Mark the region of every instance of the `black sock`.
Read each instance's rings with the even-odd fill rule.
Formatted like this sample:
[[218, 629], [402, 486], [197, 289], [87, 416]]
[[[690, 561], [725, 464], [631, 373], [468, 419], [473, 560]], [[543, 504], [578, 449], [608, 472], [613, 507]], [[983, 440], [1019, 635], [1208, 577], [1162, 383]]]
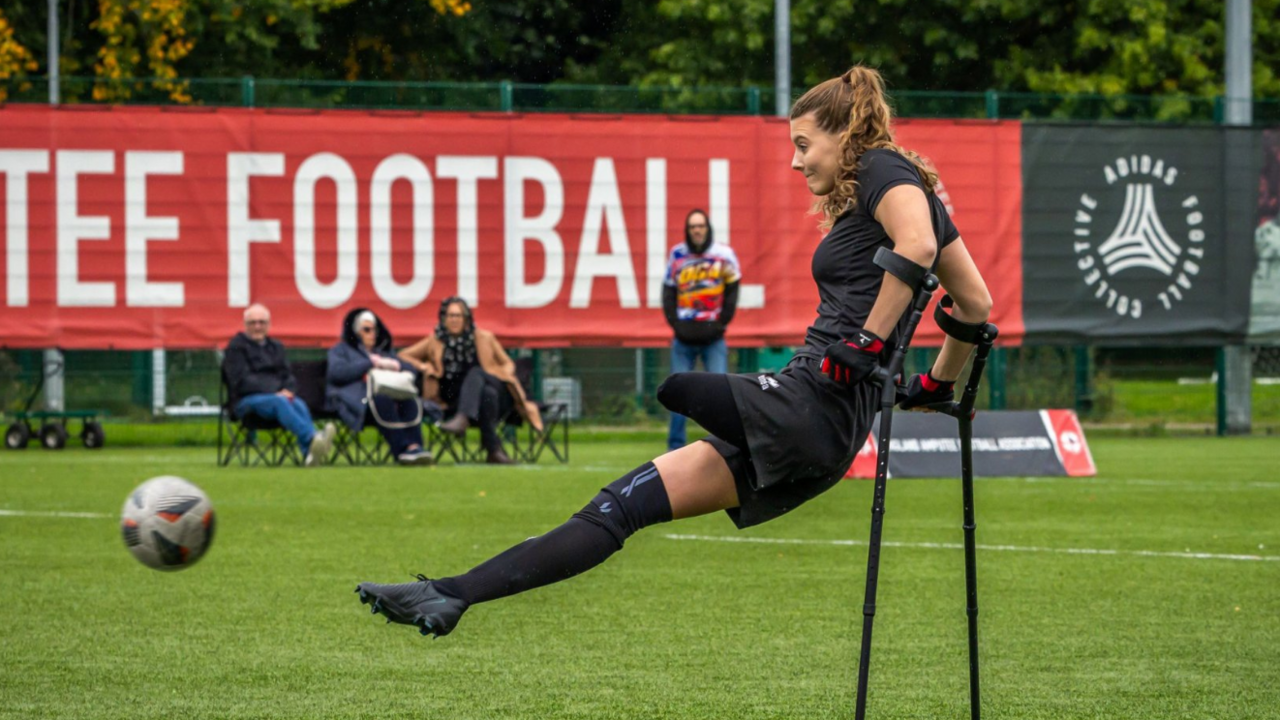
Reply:
[[531, 538], [488, 560], [462, 575], [437, 580], [436, 585], [443, 592], [473, 604], [501, 598], [567, 579], [599, 565], [623, 546], [625, 540], [643, 527], [672, 520], [670, 503], [660, 475], [653, 463], [647, 463], [602, 489], [593, 501], [563, 524], [545, 534]]

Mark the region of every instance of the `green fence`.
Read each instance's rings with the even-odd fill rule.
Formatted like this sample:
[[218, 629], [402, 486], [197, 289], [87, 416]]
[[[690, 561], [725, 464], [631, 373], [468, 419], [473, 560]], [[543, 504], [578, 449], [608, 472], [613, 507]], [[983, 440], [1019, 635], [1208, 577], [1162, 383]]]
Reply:
[[[684, 88], [511, 83], [359, 82], [255, 78], [193, 78], [180, 81], [185, 102], [175, 102], [169, 89], [148, 78], [106, 82], [93, 77], [65, 77], [59, 85], [63, 103], [113, 103], [301, 109], [337, 108], [408, 112], [431, 111], [768, 115], [776, 105], [772, 87]], [[1027, 347], [995, 351], [981, 405], [997, 408], [1075, 407], [1088, 420], [1149, 432], [1173, 430], [1210, 431], [1215, 421], [1216, 348], [1183, 348], [1173, 357], [1142, 351], [1079, 347]], [[210, 416], [218, 404], [218, 355], [211, 351], [130, 352], [96, 351], [65, 354], [65, 395], [68, 409], [105, 409], [117, 423], [168, 421], [165, 429], [151, 424], [137, 436], [169, 442], [209, 442], [213, 440]], [[1193, 123], [1221, 123], [1224, 103], [1221, 97], [1064, 95], [1005, 92], [943, 92], [899, 90], [891, 92], [896, 111], [901, 117]], [[582, 419], [614, 424], [659, 423], [665, 415], [652, 396], [671, 363], [667, 350], [577, 349], [537, 351], [538, 392], [544, 379], [574, 388]], [[1257, 431], [1280, 432], [1280, 348], [1253, 348], [1253, 419]], [[43, 370], [41, 354], [33, 351], [0, 351], [0, 411], [20, 410]], [[742, 371], [779, 369], [791, 355], [785, 347], [733, 351], [730, 368]], [[0, 80], [10, 102], [45, 103], [48, 96], [47, 79]], [[1280, 99], [1254, 99], [1254, 125], [1280, 126]], [[931, 351], [917, 350], [909, 358], [908, 371], [922, 370], [931, 360]], [[297, 360], [322, 356], [318, 350], [294, 351]]]
[[[562, 84], [336, 81], [264, 78], [191, 78], [172, 82], [141, 78], [109, 81], [93, 77], [62, 77], [59, 89], [63, 103], [100, 103], [287, 108], [332, 108], [419, 111], [709, 114], [722, 115], [772, 115], [776, 97], [772, 87], [648, 87]], [[897, 113], [903, 117], [1034, 119], [1146, 122], [1214, 123], [1222, 120], [1224, 98], [1181, 95], [1156, 96], [1001, 92], [950, 92], [895, 90], [890, 93]], [[48, 80], [42, 77], [0, 80], [10, 102], [45, 103], [48, 97]], [[1254, 123], [1260, 125], [1280, 124], [1280, 98], [1254, 100]], [[174, 101], [170, 88], [177, 83], [185, 100]]]

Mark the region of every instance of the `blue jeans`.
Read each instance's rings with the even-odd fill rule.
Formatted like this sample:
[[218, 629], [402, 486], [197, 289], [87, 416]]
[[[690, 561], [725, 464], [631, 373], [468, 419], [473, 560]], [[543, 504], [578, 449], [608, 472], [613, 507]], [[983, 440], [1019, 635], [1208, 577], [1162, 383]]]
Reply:
[[[408, 451], [409, 446], [416, 445], [422, 449], [423, 443], [421, 425], [416, 425], [406, 428], [389, 428], [378, 424], [371, 411], [366, 411], [366, 427], [370, 424], [376, 426], [390, 448], [394, 457]], [[379, 417], [390, 423], [401, 423], [409, 421], [417, 416], [416, 400], [398, 400], [378, 395], [373, 398]]]
[[251, 394], [240, 399], [235, 407], [236, 415], [241, 418], [250, 413], [263, 419], [272, 420], [278, 423], [296, 436], [301, 452], [305, 456], [310, 447], [315, 431], [313, 420], [306, 403], [296, 397], [289, 399], [276, 394]]
[[[727, 373], [728, 348], [723, 338], [706, 345], [692, 345], [681, 342], [677, 339], [673, 340], [671, 352], [673, 374], [693, 371], [697, 360], [701, 358], [706, 371], [714, 373]], [[668, 440], [668, 450], [674, 450], [686, 445], [686, 416], [671, 412]]]

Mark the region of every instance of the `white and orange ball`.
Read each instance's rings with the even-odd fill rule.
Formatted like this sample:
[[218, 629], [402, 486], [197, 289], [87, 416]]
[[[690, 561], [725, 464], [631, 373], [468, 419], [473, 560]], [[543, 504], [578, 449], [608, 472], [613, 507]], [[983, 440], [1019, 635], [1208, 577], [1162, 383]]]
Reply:
[[211, 501], [201, 489], [185, 479], [174, 476], [161, 476], [145, 481], [128, 496], [122, 509], [121, 532], [126, 546], [138, 561], [156, 570], [173, 571], [184, 569], [195, 563], [207, 552], [213, 541], [215, 526], [215, 516]]

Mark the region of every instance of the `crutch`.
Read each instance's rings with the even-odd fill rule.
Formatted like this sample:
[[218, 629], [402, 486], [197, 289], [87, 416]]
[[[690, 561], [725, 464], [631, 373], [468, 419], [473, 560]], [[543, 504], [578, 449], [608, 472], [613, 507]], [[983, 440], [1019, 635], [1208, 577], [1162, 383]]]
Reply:
[[972, 435], [975, 402], [979, 385], [988, 358], [999, 329], [992, 323], [969, 323], [956, 319], [945, 311], [954, 305], [952, 298], [944, 295], [935, 308], [934, 317], [940, 328], [948, 335], [958, 340], [976, 346], [976, 354], [960, 400], [928, 405], [926, 409], [942, 412], [957, 419], [961, 448], [961, 460], [967, 608], [970, 675], [971, 715], [973, 720], [980, 720], [980, 710], [978, 644], [975, 519], [973, 488]]
[[878, 454], [872, 512], [865, 595], [863, 610], [864, 618], [858, 674], [856, 705], [856, 720], [864, 720], [865, 712], [880, 551], [888, 469], [892, 414], [896, 402], [897, 388], [896, 379], [902, 368], [907, 348], [938, 283], [937, 278], [921, 266], [883, 247], [876, 252], [875, 263], [913, 288], [915, 292], [907, 324], [891, 354], [888, 367], [880, 368], [881, 402]]
[[[955, 304], [949, 296], [943, 296], [935, 310], [935, 321], [945, 333], [965, 343], [976, 345], [977, 354], [960, 400], [926, 405], [924, 409], [945, 413], [958, 419], [961, 448], [966, 566], [966, 580], [970, 670], [971, 712], [973, 720], [980, 720], [980, 708], [978, 660], [975, 524], [972, 482], [972, 422], [978, 386], [998, 330], [995, 325], [988, 323], [969, 323], [953, 318], [947, 311]], [[896, 381], [915, 330], [938, 282], [934, 276], [925, 273], [919, 280], [907, 326], [891, 356], [889, 367], [882, 369], [881, 412], [876, 481], [873, 502], [864, 611], [864, 622], [859, 669], [856, 709], [856, 720], [864, 720], [876, 592], [891, 434], [892, 411], [896, 401]], [[877, 251], [875, 263], [909, 284], [914, 280], [897, 259], [883, 254], [889, 251]]]

